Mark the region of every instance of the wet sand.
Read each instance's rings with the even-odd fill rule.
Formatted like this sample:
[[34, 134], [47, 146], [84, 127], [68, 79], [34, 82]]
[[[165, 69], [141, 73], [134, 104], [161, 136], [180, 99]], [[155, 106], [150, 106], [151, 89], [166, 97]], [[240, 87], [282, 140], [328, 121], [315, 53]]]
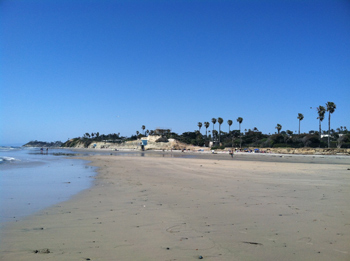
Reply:
[[101, 155], [89, 157], [92, 165], [100, 167], [93, 187], [75, 196], [70, 200], [54, 206], [10, 225], [5, 229], [0, 247], [0, 260], [196, 260], [201, 258], [210, 260], [350, 260], [350, 161], [346, 158], [328, 158], [324, 161], [318, 157], [310, 158], [304, 163], [295, 157], [290, 159], [279, 155], [253, 160], [253, 158], [241, 160], [238, 154], [233, 160], [227, 155], [203, 155], [210, 158], [182, 158], [160, 155], [152, 157], [137, 157], [109, 155]]

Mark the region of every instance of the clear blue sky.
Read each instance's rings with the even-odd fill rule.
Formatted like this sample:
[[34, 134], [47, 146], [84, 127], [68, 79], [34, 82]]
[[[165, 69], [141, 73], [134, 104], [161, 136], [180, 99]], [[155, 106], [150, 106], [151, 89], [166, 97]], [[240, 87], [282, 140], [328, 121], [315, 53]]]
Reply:
[[[0, 99], [0, 144], [23, 144], [31, 140], [56, 141], [81, 136], [86, 132], [119, 133], [124, 136], [132, 135], [144, 125], [150, 130], [159, 127], [169, 128], [178, 133], [196, 130], [198, 122], [210, 121], [214, 117], [222, 117], [225, 121], [221, 130], [228, 131], [227, 119], [234, 120], [233, 129], [238, 129], [237, 117], [243, 117], [242, 129], [256, 128], [265, 133], [274, 133], [277, 122], [283, 126], [282, 130], [296, 131], [298, 127], [297, 115], [302, 112], [305, 117], [301, 124], [301, 131], [318, 130], [318, 124], [316, 107], [332, 100], [338, 107], [332, 116], [331, 127], [350, 126], [350, 1], [342, 0], [289, 1], [241, 0], [154, 1], [60, 0], [1, 0], [0, 5], [1, 32], [0, 75], [1, 92]], [[322, 129], [328, 128], [326, 118]]]

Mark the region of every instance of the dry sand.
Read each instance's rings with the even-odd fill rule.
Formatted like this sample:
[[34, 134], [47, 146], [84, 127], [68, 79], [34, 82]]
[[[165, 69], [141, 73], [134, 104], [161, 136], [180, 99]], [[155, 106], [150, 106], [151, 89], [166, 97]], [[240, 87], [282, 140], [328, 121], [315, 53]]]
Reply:
[[5, 230], [0, 248], [0, 260], [165, 260], [218, 260], [350, 260], [350, 169], [350, 164], [322, 164], [203, 159], [148, 157], [128, 157], [103, 155], [90, 157], [91, 164], [100, 168], [93, 187], [68, 200], [8, 226]]

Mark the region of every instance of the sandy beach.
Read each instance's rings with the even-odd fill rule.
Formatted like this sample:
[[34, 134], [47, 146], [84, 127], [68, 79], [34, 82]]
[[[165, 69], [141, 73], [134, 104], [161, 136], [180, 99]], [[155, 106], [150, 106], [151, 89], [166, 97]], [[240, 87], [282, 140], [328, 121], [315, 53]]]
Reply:
[[90, 160], [92, 165], [98, 167], [98, 173], [91, 188], [80, 193], [69, 200], [53, 206], [28, 217], [8, 225], [4, 230], [0, 247], [0, 260], [11, 261], [32, 260], [248, 260], [350, 260], [350, 159], [310, 157], [301, 161], [278, 156], [257, 160], [242, 160], [239, 156], [229, 161], [228, 155], [215, 157], [208, 155], [204, 158], [148, 157], [98, 155], [83, 158]]

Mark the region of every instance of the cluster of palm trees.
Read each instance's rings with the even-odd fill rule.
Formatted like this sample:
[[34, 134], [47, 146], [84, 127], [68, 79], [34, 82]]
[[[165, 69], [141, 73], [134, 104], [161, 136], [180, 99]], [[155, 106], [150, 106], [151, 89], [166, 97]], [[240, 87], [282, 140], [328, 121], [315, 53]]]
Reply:
[[[326, 107], [320, 105], [317, 109], [318, 116], [317, 118], [319, 121], [319, 130], [320, 140], [321, 138], [321, 122], [324, 120], [326, 111], [327, 112], [329, 112], [328, 119], [328, 147], [330, 147], [330, 126], [331, 114], [333, 114], [336, 108], [336, 104], [335, 104], [332, 102], [327, 102], [326, 105]], [[304, 119], [304, 115], [302, 113], [298, 113], [297, 119], [299, 120], [299, 129], [298, 133], [300, 136], [300, 122]], [[279, 134], [282, 128], [282, 125], [278, 124], [277, 125], [275, 128], [276, 128]]]
[[[141, 128], [143, 132], [143, 135], [146, 136], [146, 132], [148, 134], [151, 132], [149, 130], [145, 130], [146, 128], [146, 126], [144, 125], [142, 125]], [[140, 132], [138, 131], [136, 131], [136, 135], [139, 136]]]
[[[319, 121], [319, 130], [320, 140], [321, 138], [321, 122], [324, 120], [326, 111], [327, 112], [329, 112], [328, 117], [328, 147], [330, 147], [330, 126], [331, 114], [333, 114], [336, 108], [336, 105], [332, 102], [327, 102], [325, 107], [321, 106], [317, 107], [318, 116], [317, 118]], [[219, 133], [218, 138], [219, 144], [221, 141], [221, 124], [225, 121], [220, 117], [216, 118], [212, 118], [213, 129], [212, 134], [213, 134], [212, 139], [214, 142], [214, 137]], [[298, 113], [297, 120], [298, 118], [299, 124], [299, 128], [298, 133], [300, 136], [300, 126], [301, 122], [304, 118], [304, 115], [302, 113]], [[243, 118], [238, 116], [237, 121], [239, 123], [239, 127], [240, 137], [241, 135], [241, 123], [243, 122]], [[282, 128], [282, 124], [277, 124], [276, 128], [278, 133], [279, 134]], [[210, 124], [209, 122], [204, 122], [204, 125], [206, 129], [206, 137], [207, 135], [207, 129], [209, 128]], [[230, 133], [230, 128], [233, 123], [232, 119], [227, 121], [227, 122], [229, 126], [229, 131]], [[214, 127], [217, 121], [219, 124], [219, 132], [217, 132]], [[199, 132], [203, 125], [202, 122], [198, 122], [197, 126], [199, 127]], [[288, 131], [288, 134], [290, 134], [290, 131]]]
[[[213, 134], [212, 139], [214, 142], [214, 136], [215, 136], [219, 133], [218, 137], [219, 141], [219, 145], [221, 141], [221, 126], [224, 121], [223, 118], [219, 117], [217, 118], [212, 118], [211, 121], [213, 125], [213, 129], [212, 134]], [[243, 118], [238, 116], [237, 121], [239, 124], [239, 128], [240, 134], [241, 136], [241, 123], [243, 122]], [[206, 129], [206, 137], [207, 135], [207, 129], [209, 128], [210, 124], [209, 122], [204, 122], [204, 125]], [[233, 123], [233, 121], [232, 120], [228, 120], [227, 123], [229, 126], [229, 131], [230, 133], [230, 128]], [[202, 122], [198, 122], [197, 127], [198, 125], [199, 131], [199, 133], [203, 125]], [[219, 125], [219, 132], [217, 132], [215, 129], [215, 125], [217, 121]]]
[[[329, 112], [328, 119], [328, 147], [330, 147], [330, 124], [331, 114], [335, 112], [336, 106], [333, 102], [327, 102], [325, 107], [321, 106], [317, 107], [317, 111], [318, 115], [317, 119], [319, 120], [319, 134], [321, 139], [321, 122], [324, 120], [326, 112]], [[213, 124], [212, 137], [212, 141], [214, 141], [216, 136], [220, 145], [221, 141], [221, 126], [224, 121], [222, 117], [212, 118], [211, 123]], [[208, 137], [208, 129], [210, 126], [210, 122], [207, 121], [203, 123], [199, 121], [197, 125], [200, 133], [201, 128], [204, 126], [206, 130], [206, 137]], [[239, 117], [235, 120], [239, 123], [240, 143], [240, 148], [242, 144], [241, 124], [243, 121], [243, 117]], [[300, 128], [301, 122], [304, 118], [304, 114], [300, 113], [299, 112], [297, 118], [299, 122], [299, 129], [298, 133], [300, 136]], [[141, 128], [145, 137], [148, 133], [152, 134], [154, 131], [145, 131], [146, 127], [143, 124]], [[282, 129], [282, 125], [278, 123], [276, 127], [278, 135]], [[230, 134], [230, 129], [233, 123], [233, 121], [229, 119], [227, 123], [229, 127], [229, 132]], [[219, 131], [215, 131], [215, 125], [217, 122], [219, 125]], [[287, 131], [288, 134], [292, 134], [294, 132]], [[137, 131], [136, 134], [139, 135], [139, 131]]]

